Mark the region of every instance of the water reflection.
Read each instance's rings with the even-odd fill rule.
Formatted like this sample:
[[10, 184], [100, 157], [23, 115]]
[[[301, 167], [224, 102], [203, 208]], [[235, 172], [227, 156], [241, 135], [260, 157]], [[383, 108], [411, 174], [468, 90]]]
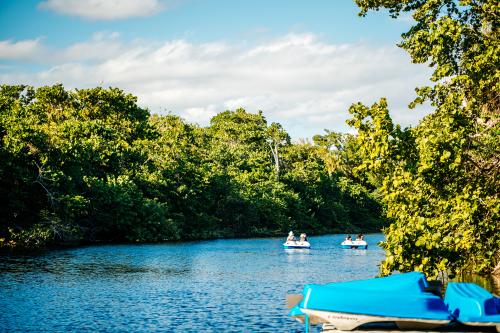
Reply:
[[178, 268], [156, 267], [151, 267], [145, 266], [143, 267], [116, 263], [118, 264], [111, 264], [107, 263], [103, 264], [95, 263], [82, 263], [74, 266], [74, 271], [79, 274], [86, 275], [92, 275], [107, 276], [109, 275], [114, 276], [126, 274], [149, 273], [159, 274], [166, 275], [182, 275], [186, 274], [190, 272], [190, 268]]
[[481, 276], [474, 274], [463, 274], [451, 280], [451, 281], [456, 282], [468, 282], [475, 283], [479, 285], [497, 295], [500, 295], [500, 278], [492, 275], [488, 276]]
[[288, 255], [305, 254], [310, 254], [311, 252], [311, 250], [309, 249], [284, 249], [285, 253], [290, 254]]
[[341, 249], [344, 251], [349, 252], [351, 253], [345, 255], [363, 256], [367, 255], [367, 250], [365, 249]]
[[63, 254], [59, 257], [53, 255], [43, 256], [26, 256], [14, 257], [10, 256], [0, 257], [0, 274], [6, 274], [21, 275], [29, 273], [36, 274], [71, 275], [89, 276], [94, 275], [102, 277], [132, 274], [138, 274], [149, 273], [165, 275], [185, 275], [191, 271], [190, 267], [186, 266], [185, 261], [181, 266], [167, 267], [158, 261], [155, 265], [141, 265], [136, 263], [124, 262], [109, 262], [107, 257], [103, 256], [91, 256], [86, 259], [93, 261], [83, 262], [84, 258], [77, 258], [73, 255], [67, 255]]

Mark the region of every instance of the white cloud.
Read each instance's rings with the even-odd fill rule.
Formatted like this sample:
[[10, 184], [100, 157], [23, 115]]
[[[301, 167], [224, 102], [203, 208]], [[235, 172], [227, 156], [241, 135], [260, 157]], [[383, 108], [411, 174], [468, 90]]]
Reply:
[[10, 40], [6, 40], [0, 41], [0, 59], [13, 60], [32, 60], [39, 57], [40, 55], [44, 53], [44, 48], [41, 44], [39, 39], [34, 39], [30, 40], [25, 40], [17, 42], [14, 42]]
[[56, 65], [72, 62], [76, 62], [103, 61], [114, 57], [126, 51], [131, 45], [125, 45], [119, 41], [119, 33], [110, 33], [100, 32], [94, 34], [90, 40], [76, 43], [65, 49], [53, 49], [42, 44], [40, 38], [14, 42], [11, 40], [0, 41], [0, 60], [14, 60], [28, 62]]
[[119, 87], [138, 96], [140, 104], [155, 112], [171, 111], [190, 121], [206, 125], [211, 117], [221, 111], [243, 107], [252, 112], [263, 110], [268, 120], [282, 123], [294, 138], [309, 137], [326, 129], [348, 131], [345, 121], [349, 116], [347, 109], [353, 103], [359, 101], [370, 105], [386, 95], [393, 118], [404, 125], [413, 124], [426, 112], [407, 111], [407, 104], [414, 98], [414, 87], [426, 84], [429, 73], [427, 66], [411, 64], [409, 57], [401, 50], [395, 47], [371, 45], [364, 43], [338, 45], [327, 43], [310, 34], [289, 34], [262, 44], [250, 46], [246, 43], [230, 44], [223, 42], [197, 44], [182, 40], [159, 42], [136, 41], [125, 43], [117, 35], [103, 34], [53, 53], [62, 55], [58, 58], [47, 59], [46, 69], [38, 71], [0, 71], [0, 81], [6, 83], [24, 83], [38, 86], [60, 82], [69, 88], [92, 87], [98, 85]]
[[58, 62], [79, 61], [90, 61], [94, 60], [96, 61], [110, 59], [124, 52], [126, 46], [121, 43], [118, 39], [119, 37], [119, 33], [105, 33], [101, 32], [99, 33], [95, 33], [90, 40], [74, 44], [66, 49], [58, 55], [57, 54], [54, 61]]
[[159, 12], [164, 9], [166, 5], [164, 1], [158, 0], [47, 0], [40, 3], [38, 7], [41, 9], [47, 9], [63, 15], [77, 16], [94, 20], [112, 20], [123, 19], [131, 17], [139, 17], [150, 16]]

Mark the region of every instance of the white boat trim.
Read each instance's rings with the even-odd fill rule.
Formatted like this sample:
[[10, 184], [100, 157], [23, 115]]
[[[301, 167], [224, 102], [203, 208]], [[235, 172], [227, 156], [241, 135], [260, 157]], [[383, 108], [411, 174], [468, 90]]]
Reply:
[[496, 331], [500, 333], [500, 323], [498, 322], [468, 322], [458, 321], [462, 324], [469, 326], [473, 326], [492, 327], [496, 327]]
[[311, 323], [321, 324], [329, 324], [335, 326], [336, 330], [350, 331], [364, 324], [378, 322], [394, 322], [401, 328], [408, 328], [412, 327], [429, 329], [438, 327], [449, 324], [450, 320], [434, 320], [430, 319], [408, 318], [390, 317], [376, 316], [357, 314], [327, 311], [309, 309], [301, 308], [300, 310], [309, 316]]
[[462, 324], [470, 326], [493, 326], [500, 325], [500, 323], [498, 322], [468, 322], [458, 321]]
[[309, 288], [306, 295], [304, 302], [304, 307], [306, 308], [308, 303], [311, 291], [311, 289]]

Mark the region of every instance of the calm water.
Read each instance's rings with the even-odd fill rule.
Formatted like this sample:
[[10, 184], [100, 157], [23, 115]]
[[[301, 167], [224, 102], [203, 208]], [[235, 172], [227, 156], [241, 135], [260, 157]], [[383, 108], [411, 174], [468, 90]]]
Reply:
[[284, 299], [287, 293], [299, 293], [305, 283], [321, 283], [373, 277], [378, 273], [378, 263], [383, 259], [383, 251], [375, 245], [384, 237], [380, 234], [367, 235], [369, 250], [343, 250], [338, 247], [344, 235], [332, 235], [308, 238], [314, 248], [307, 252], [287, 252], [282, 249], [283, 239], [259, 239], [223, 240], [177, 244], [97, 246], [66, 250], [53, 251], [37, 257], [0, 257], [0, 331], [15, 332], [259, 332], [303, 332], [303, 326], [288, 318]]

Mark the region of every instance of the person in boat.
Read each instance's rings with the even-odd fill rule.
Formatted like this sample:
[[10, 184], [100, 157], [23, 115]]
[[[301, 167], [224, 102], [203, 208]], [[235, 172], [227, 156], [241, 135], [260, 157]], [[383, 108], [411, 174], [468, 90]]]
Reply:
[[307, 241], [307, 237], [306, 233], [302, 233], [300, 236], [300, 241], [303, 242]]
[[345, 241], [352, 241], [352, 237], [350, 235], [347, 235], [346, 239], [345, 237]]
[[358, 234], [356, 238], [356, 241], [358, 241], [362, 240], [362, 235], [360, 234]]
[[360, 234], [360, 240], [363, 241], [364, 241], [364, 235], [362, 234]]
[[287, 241], [295, 241], [295, 237], [293, 231], [290, 231], [287, 238]]

